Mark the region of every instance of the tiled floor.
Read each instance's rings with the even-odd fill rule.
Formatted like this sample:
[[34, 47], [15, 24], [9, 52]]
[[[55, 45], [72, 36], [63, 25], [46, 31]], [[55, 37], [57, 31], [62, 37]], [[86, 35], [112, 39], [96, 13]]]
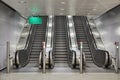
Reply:
[[0, 73], [0, 80], [120, 80], [120, 74], [112, 73], [82, 73], [84, 74], [76, 73], [48, 73], [44, 74], [40, 73], [8, 73], [10, 74], [4, 73]]

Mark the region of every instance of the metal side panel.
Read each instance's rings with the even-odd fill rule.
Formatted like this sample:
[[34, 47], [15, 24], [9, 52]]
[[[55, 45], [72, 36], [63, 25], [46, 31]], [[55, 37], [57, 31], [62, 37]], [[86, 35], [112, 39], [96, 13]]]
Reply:
[[97, 48], [101, 50], [106, 50], [105, 46], [102, 40], [101, 35], [96, 26], [94, 19], [92, 19], [88, 18], [89, 24], [92, 31], [93, 36], [95, 40]]
[[[120, 42], [120, 6], [103, 15], [97, 19], [96, 20], [97, 27], [100, 33], [104, 44], [106, 49], [110, 52], [112, 56], [115, 56], [115, 43], [114, 45], [115, 41]], [[120, 65], [119, 66], [120, 68]]]
[[12, 10], [8, 7], [2, 3], [0, 1], [0, 52], [1, 50], [0, 55], [0, 69], [4, 68], [5, 66], [6, 68], [6, 42], [9, 41], [10, 41], [11, 56], [14, 56], [14, 53], [19, 39], [21, 31], [22, 31], [25, 21], [22, 17], [21, 18], [19, 14]]
[[21, 33], [19, 40], [17, 45], [16, 50], [20, 50], [25, 48], [26, 42], [29, 34], [30, 28], [32, 26], [28, 25], [26, 26], [25, 26]]

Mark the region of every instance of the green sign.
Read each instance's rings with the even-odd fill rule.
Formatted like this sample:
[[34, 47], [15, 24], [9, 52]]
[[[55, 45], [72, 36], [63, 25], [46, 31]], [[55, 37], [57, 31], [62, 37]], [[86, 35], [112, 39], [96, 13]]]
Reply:
[[42, 18], [34, 16], [30, 16], [28, 19], [29, 24], [42, 24]]

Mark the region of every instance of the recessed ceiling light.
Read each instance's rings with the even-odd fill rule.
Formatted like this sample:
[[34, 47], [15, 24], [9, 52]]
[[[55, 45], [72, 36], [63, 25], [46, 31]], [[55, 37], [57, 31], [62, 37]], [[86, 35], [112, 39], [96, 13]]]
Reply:
[[87, 13], [87, 15], [90, 15], [90, 13]]
[[27, 2], [22, 0], [18, 2], [22, 4], [25, 3]]
[[93, 11], [94, 11], [98, 10], [94, 8]]
[[61, 3], [62, 4], [66, 4], [63, 0]]
[[64, 10], [62, 7], [60, 10]]
[[52, 15], [48, 16], [51, 18], [54, 16]]
[[63, 13], [60, 13], [60, 15], [63, 15]]
[[71, 18], [73, 16], [69, 15], [68, 14], [68, 18]]

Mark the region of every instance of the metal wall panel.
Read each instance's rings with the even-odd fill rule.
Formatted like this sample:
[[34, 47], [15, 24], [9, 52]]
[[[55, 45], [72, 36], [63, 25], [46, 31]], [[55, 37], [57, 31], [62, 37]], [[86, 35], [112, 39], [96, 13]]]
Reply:
[[14, 11], [10, 9], [10, 8], [6, 6], [2, 3], [0, 1], [0, 69], [4, 69], [2, 68], [6, 67], [6, 42], [9, 41], [10, 41], [11, 46], [10, 50], [11, 49], [10, 51], [12, 56], [13, 56], [16, 48], [17, 43], [19, 39], [20, 34], [24, 26], [25, 20], [21, 17]]
[[103, 15], [97, 19], [96, 18], [96, 23], [99, 31], [101, 35], [103, 42], [106, 48], [111, 54], [113, 56], [115, 56], [115, 43], [114, 45], [115, 41], [120, 42], [120, 6], [119, 6], [117, 7]]

